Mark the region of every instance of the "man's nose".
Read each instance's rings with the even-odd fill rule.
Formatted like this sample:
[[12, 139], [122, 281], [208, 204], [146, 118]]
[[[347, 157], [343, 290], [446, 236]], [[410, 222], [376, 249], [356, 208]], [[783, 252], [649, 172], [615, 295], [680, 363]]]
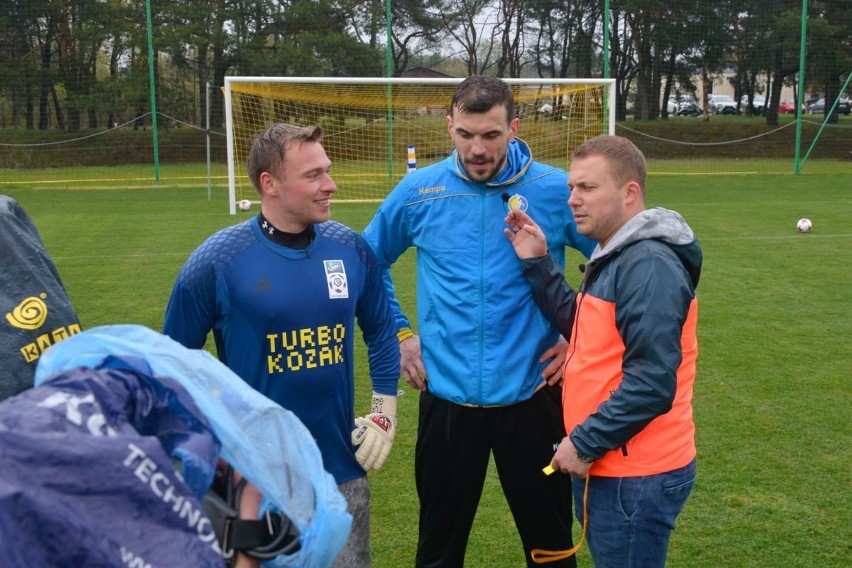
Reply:
[[325, 174], [325, 178], [323, 185], [323, 190], [332, 193], [338, 192], [338, 188], [335, 181], [329, 174]]
[[479, 137], [474, 137], [472, 143], [471, 149], [473, 153], [478, 154], [483, 154], [487, 152], [487, 147], [483, 139]]

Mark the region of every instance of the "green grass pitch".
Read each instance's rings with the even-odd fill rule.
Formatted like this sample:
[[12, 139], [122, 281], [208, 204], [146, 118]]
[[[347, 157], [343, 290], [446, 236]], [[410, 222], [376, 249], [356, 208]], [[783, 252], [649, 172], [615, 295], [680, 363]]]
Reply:
[[[706, 261], [698, 291], [700, 352], [694, 402], [699, 452], [699, 479], [671, 540], [670, 568], [736, 567], [848, 567], [852, 521], [852, 371], [852, 178], [848, 174], [818, 173], [792, 176], [786, 166], [780, 174], [654, 175], [651, 163], [648, 203], [681, 212], [701, 239]], [[17, 199], [32, 217], [56, 263], [85, 329], [109, 323], [140, 323], [159, 331], [172, 282], [188, 254], [211, 232], [245, 218], [257, 211], [228, 216], [225, 189], [215, 187], [210, 200], [204, 180], [190, 183], [131, 189], [66, 189], [63, 184], [34, 187], [27, 184], [0, 186], [0, 191]], [[396, 445], [384, 469], [371, 475], [374, 567], [389, 568], [412, 565], [417, 535], [417, 502], [413, 477], [413, 451], [418, 396], [401, 382], [400, 419]], [[467, 565], [474, 567], [523, 567], [520, 543], [492, 467], [469, 544]], [[408, 252], [394, 272], [403, 305], [414, 315], [414, 252]], [[359, 230], [366, 226], [377, 205], [339, 202], [333, 209], [334, 218]], [[369, 394], [364, 350], [359, 347], [359, 412], [367, 410]], [[794, 228], [800, 216], [814, 220], [813, 232], [799, 235]], [[575, 286], [581, 277], [571, 256], [566, 276]], [[579, 553], [580, 566], [592, 566], [585, 548]]]

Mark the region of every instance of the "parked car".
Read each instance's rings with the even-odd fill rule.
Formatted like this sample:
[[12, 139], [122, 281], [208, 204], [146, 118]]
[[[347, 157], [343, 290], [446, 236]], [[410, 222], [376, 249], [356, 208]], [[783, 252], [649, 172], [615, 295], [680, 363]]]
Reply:
[[677, 111], [677, 100], [675, 96], [670, 96], [667, 101], [667, 111], [668, 115], [675, 115]]
[[686, 116], [697, 116], [701, 113], [700, 109], [695, 101], [692, 97], [685, 95], [671, 95], [667, 102], [667, 110], [669, 115]]
[[743, 95], [740, 100], [740, 110], [749, 114], [760, 114], [764, 113], [766, 106], [766, 100], [764, 96], [758, 95], [754, 95], [752, 101], [752, 111], [749, 107], [748, 95]]
[[677, 115], [682, 116], [698, 116], [702, 114], [702, 112], [696, 101], [690, 97], [685, 97], [678, 105]]
[[[807, 108], [809, 114], [825, 114], [826, 110], [826, 105], [824, 97], [819, 99], [809, 104]], [[837, 105], [836, 111], [840, 114], [849, 115], [850, 113], [850, 104], [848, 98], [842, 96]]]
[[809, 114], [824, 113], [825, 111], [825, 101], [823, 97], [814, 101], [809, 102], [807, 106], [807, 111]]
[[722, 95], [710, 94], [708, 97], [708, 110], [714, 114], [737, 114], [737, 105], [733, 98], [727, 95]]
[[[797, 102], [795, 98], [789, 97], [781, 100], [779, 104], [778, 111], [779, 114], [796, 114], [796, 108]], [[806, 111], [806, 107], [803, 102], [802, 108], [803, 112]]]

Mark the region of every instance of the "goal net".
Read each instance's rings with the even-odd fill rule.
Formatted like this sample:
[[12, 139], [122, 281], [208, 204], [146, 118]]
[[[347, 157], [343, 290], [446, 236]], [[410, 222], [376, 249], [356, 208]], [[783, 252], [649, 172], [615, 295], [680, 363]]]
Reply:
[[[254, 136], [277, 121], [299, 125], [321, 125], [324, 131], [323, 144], [333, 164], [333, 176], [339, 188], [334, 201], [381, 201], [410, 169], [422, 167], [444, 159], [454, 150], [445, 121], [455, 87], [463, 78], [431, 79], [394, 78], [226, 77], [224, 89], [226, 112], [230, 212], [235, 215], [237, 203], [242, 200], [259, 201], [246, 172], [246, 159]], [[520, 119], [518, 136], [530, 145], [534, 159], [567, 169], [571, 151], [587, 139], [603, 133], [614, 133], [615, 125], [613, 79], [506, 79], [515, 92], [516, 114]]]

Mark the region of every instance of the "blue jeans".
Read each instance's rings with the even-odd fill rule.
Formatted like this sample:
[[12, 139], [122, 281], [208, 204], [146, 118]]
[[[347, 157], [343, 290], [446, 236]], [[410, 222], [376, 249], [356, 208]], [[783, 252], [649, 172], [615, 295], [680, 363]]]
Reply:
[[[685, 467], [661, 474], [638, 477], [613, 478], [590, 476], [587, 509], [589, 521], [586, 538], [595, 568], [664, 568], [670, 535], [675, 526], [675, 520], [683, 508], [695, 482], [697, 464], [694, 460]], [[572, 478], [575, 512], [578, 520], [583, 523], [583, 497], [586, 479]]]

